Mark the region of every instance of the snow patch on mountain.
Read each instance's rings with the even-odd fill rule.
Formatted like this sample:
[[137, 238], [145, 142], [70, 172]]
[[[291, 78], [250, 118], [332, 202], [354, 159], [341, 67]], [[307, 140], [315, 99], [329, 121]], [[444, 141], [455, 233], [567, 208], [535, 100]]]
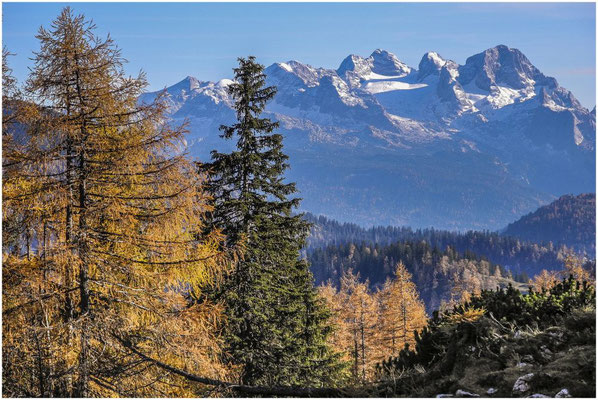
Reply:
[[226, 87], [234, 83], [234, 81], [229, 79], [222, 79], [217, 82], [216, 86], [222, 87]]
[[279, 63], [280, 67], [281, 67], [287, 71], [289, 72], [293, 72], [293, 70], [291, 66], [289, 64], [285, 63]]
[[412, 84], [404, 82], [398, 81], [377, 81], [375, 82], [368, 82], [365, 86], [365, 90], [373, 94], [381, 93], [390, 91], [399, 90], [412, 90], [422, 88], [427, 86], [427, 84]]

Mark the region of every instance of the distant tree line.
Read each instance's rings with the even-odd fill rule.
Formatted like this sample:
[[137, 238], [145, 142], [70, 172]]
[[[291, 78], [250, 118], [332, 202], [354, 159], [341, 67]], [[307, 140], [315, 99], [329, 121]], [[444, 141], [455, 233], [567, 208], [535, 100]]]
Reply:
[[[306, 214], [304, 218], [313, 223], [305, 253], [308, 254], [321, 247], [351, 243], [357, 244], [363, 242], [371, 244], [386, 245], [399, 241], [406, 241], [415, 242], [424, 241], [432, 247], [436, 247], [443, 250], [449, 247], [465, 256], [473, 257], [470, 253], [483, 257], [493, 263], [501, 265], [516, 275], [524, 272], [532, 276], [538, 273], [543, 269], [558, 270], [563, 267], [563, 262], [567, 254], [573, 250], [565, 245], [556, 246], [551, 243], [539, 244], [509, 236], [503, 236], [496, 232], [484, 231], [469, 231], [465, 233], [441, 230], [437, 230], [433, 228], [415, 230], [408, 227], [379, 226], [368, 228], [364, 228], [352, 223], [340, 223], [322, 216], [317, 217], [311, 214]], [[593, 258], [593, 253], [587, 256]]]
[[363, 242], [358, 244], [350, 243], [314, 249], [308, 253], [307, 258], [311, 266], [317, 284], [330, 283], [338, 287], [344, 274], [350, 270], [357, 273], [373, 287], [381, 286], [394, 270], [394, 266], [399, 262], [403, 264], [412, 276], [423, 300], [429, 310], [436, 309], [444, 303], [461, 299], [463, 291], [471, 293], [506, 285], [515, 281], [527, 283], [530, 277], [525, 273], [520, 273], [513, 276], [509, 270], [469, 252], [462, 256], [451, 247], [441, 250], [422, 240], [418, 242], [396, 242], [389, 245], [370, 244]]

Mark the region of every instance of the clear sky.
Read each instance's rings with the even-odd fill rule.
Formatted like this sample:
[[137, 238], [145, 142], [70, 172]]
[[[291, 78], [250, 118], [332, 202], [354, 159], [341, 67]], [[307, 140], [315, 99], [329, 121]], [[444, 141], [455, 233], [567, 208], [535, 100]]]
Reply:
[[442, 56], [463, 64], [467, 57], [499, 44], [520, 49], [542, 72], [557, 79], [561, 85], [571, 90], [583, 105], [591, 109], [596, 105], [596, 14], [595, 3], [299, 3], [3, 3], [2, 29], [4, 46], [18, 55], [9, 59], [16, 76], [21, 80], [25, 78], [33, 51], [39, 48], [34, 36], [40, 26], [47, 27], [65, 5], [70, 4], [75, 11], [93, 19], [101, 36], [110, 32], [128, 60], [127, 71], [134, 73], [142, 68], [147, 74], [151, 91], [174, 84], [190, 74], [201, 80], [216, 80], [231, 76], [236, 57], [254, 54], [263, 65], [294, 59], [317, 67], [336, 68], [348, 54], [368, 55], [376, 48], [386, 49], [411, 66], [416, 67], [425, 51], [436, 51]]

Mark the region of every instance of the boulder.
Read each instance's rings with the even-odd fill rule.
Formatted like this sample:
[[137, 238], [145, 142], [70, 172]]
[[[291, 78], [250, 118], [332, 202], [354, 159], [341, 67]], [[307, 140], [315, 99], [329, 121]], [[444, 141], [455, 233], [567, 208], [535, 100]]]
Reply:
[[456, 397], [469, 398], [480, 397], [478, 394], [472, 393], [459, 389], [458, 389], [455, 394]]
[[568, 390], [569, 389], [564, 388], [555, 395], [556, 398], [568, 398], [572, 397]]
[[527, 391], [531, 388], [529, 386], [529, 382], [534, 376], [533, 372], [525, 375], [518, 378], [515, 383], [513, 387], [513, 392], [518, 392], [522, 393]]

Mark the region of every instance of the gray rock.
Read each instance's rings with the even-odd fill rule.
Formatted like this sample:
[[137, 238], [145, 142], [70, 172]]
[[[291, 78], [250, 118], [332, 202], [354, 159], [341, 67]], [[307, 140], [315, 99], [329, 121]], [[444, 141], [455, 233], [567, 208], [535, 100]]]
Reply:
[[492, 395], [496, 393], [498, 390], [494, 388], [490, 388], [487, 390], [487, 394], [490, 395]]
[[544, 345], [540, 347], [540, 353], [542, 357], [546, 360], [551, 360], [553, 356], [553, 352], [546, 346]]
[[534, 374], [530, 373], [525, 375], [518, 378], [515, 383], [513, 388], [513, 392], [520, 392], [522, 393], [527, 391], [530, 389], [529, 385], [529, 381], [533, 378]]
[[459, 389], [458, 389], [455, 394], [456, 398], [457, 397], [469, 398], [480, 397], [478, 394], [472, 393]]
[[524, 362], [520, 362], [515, 366], [518, 368], [522, 369], [529, 366], [530, 365]]
[[383, 75], [399, 75], [408, 74], [411, 72], [411, 68], [398, 59], [395, 55], [385, 50], [377, 49], [369, 57], [372, 61], [372, 72], [374, 72]]
[[553, 338], [559, 339], [559, 340], [563, 338], [564, 334], [563, 332], [559, 331], [557, 332], [551, 332], [547, 333]]
[[518, 329], [517, 332], [516, 330], [513, 336], [515, 339], [519, 339], [521, 337], [521, 333]]
[[422, 58], [419, 64], [418, 69], [418, 80], [421, 81], [425, 78], [430, 75], [438, 75], [441, 69], [447, 62], [435, 52], [427, 52]]
[[540, 348], [540, 350], [544, 353], [551, 355], [552, 355], [552, 351], [545, 345], [542, 345]]
[[473, 79], [479, 89], [491, 90], [491, 86], [501, 83], [506, 84], [513, 88], [522, 88], [526, 86], [531, 79], [546, 85], [551, 83], [550, 78], [545, 77], [519, 50], [509, 48], [504, 45], [500, 45], [468, 58], [465, 65], [460, 67], [460, 75], [462, 84], [466, 84]]
[[568, 390], [569, 389], [564, 388], [555, 395], [556, 398], [568, 398], [572, 397]]
[[450, 398], [455, 397], [451, 394], [438, 394], [437, 393], [436, 398]]
[[537, 393], [529, 396], [526, 397], [531, 398], [548, 398], [550, 397], [543, 394]]
[[522, 361], [526, 363], [533, 363], [535, 361], [533, 357], [533, 356], [528, 354], [522, 357]]

